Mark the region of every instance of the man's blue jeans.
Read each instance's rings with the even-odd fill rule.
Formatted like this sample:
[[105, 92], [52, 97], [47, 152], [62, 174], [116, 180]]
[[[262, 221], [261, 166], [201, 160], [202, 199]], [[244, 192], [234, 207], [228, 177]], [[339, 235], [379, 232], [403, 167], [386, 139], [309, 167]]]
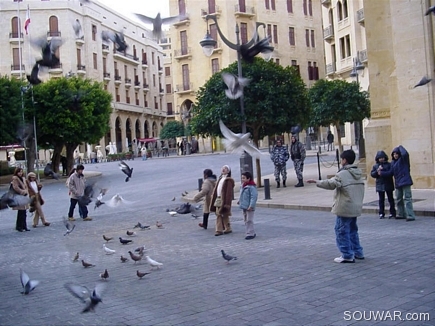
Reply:
[[400, 187], [396, 187], [396, 198], [397, 210], [398, 216], [405, 217], [409, 219], [415, 219], [415, 215], [413, 209], [411, 186], [404, 186]]
[[364, 257], [363, 250], [360, 244], [359, 239], [357, 221], [357, 217], [343, 217], [337, 216], [336, 221], [335, 229], [337, 246], [342, 255], [343, 259], [354, 259], [356, 255], [356, 257]]

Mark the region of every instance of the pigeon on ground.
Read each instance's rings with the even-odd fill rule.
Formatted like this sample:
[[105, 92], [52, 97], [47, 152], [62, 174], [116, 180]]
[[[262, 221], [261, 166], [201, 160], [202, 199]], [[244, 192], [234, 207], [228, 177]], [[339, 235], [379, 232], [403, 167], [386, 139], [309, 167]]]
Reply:
[[21, 269], [20, 270], [20, 278], [23, 289], [23, 290], [21, 293], [26, 295], [33, 291], [40, 282], [36, 280], [30, 280], [29, 276]]
[[146, 259], [149, 264], [152, 268], [157, 267], [159, 270], [160, 266], [163, 266], [163, 264], [152, 259], [148, 256], [145, 256]]
[[143, 256], [145, 250], [146, 250], [144, 246], [142, 246], [137, 248], [136, 247], [135, 252], [136, 252], [141, 256]]
[[181, 194], [182, 197], [186, 196], [186, 194], [182, 193]]
[[100, 278], [104, 280], [107, 280], [109, 278], [109, 274], [107, 270], [106, 268], [104, 272], [100, 274]]
[[125, 40], [124, 35], [122, 32], [116, 32], [110, 31], [104, 30], [106, 31], [102, 31], [101, 35], [102, 39], [106, 44], [110, 41], [112, 41], [116, 47], [116, 51], [120, 52], [124, 52], [128, 47], [128, 46]]
[[52, 165], [51, 163], [47, 163], [46, 167], [44, 169], [44, 174], [45, 176], [49, 176], [57, 180], [60, 178], [60, 175], [56, 173], [52, 170]]
[[134, 254], [130, 251], [127, 253], [129, 253], [132, 260], [135, 261], [135, 263], [135, 265], [137, 261], [138, 261], [142, 260], [142, 256], [138, 255], [140, 256]]
[[137, 272], [137, 277], [138, 275], [139, 279], [141, 279], [146, 275], [151, 273], [145, 272], [140, 272], [138, 269]]
[[70, 234], [75, 228], [75, 224], [70, 222], [66, 217], [63, 217], [63, 222], [67, 230], [65, 234], [63, 235], [65, 236]]
[[77, 252], [73, 259], [73, 262], [77, 262], [79, 258], [79, 252]]
[[103, 234], [103, 239], [107, 242], [108, 242], [114, 238], [112, 237], [108, 237]]
[[134, 227], [135, 228], [141, 228], [139, 229], [143, 230], [147, 229], [145, 230], [150, 230], [150, 226], [146, 225], [143, 226], [139, 221]]
[[135, 13], [136, 17], [144, 23], [147, 24], [152, 24], [153, 26], [153, 35], [156, 40], [161, 40], [164, 36], [164, 34], [162, 30], [162, 25], [175, 23], [179, 21], [180, 21], [181, 16], [175, 16], [163, 18], [162, 19], [160, 14], [159, 12], [155, 18], [152, 18], [144, 15]]
[[33, 85], [37, 85], [41, 83], [42, 82], [39, 78], [38, 76], [39, 74], [39, 64], [37, 63], [35, 63], [33, 67], [30, 75], [27, 75], [27, 79], [29, 83]]
[[195, 219], [198, 219], [199, 217], [199, 215], [192, 214], [191, 216]]
[[124, 263], [128, 261], [128, 258], [126, 258], [121, 255], [120, 259], [122, 263]]
[[185, 196], [186, 195], [189, 194], [188, 191], [184, 191]]
[[96, 266], [90, 263], [88, 263], [83, 260], [81, 260], [82, 264], [84, 268], [92, 267]]
[[425, 75], [414, 87], [415, 88], [421, 86], [423, 86], [429, 83], [429, 81], [430, 83], [432, 79], [428, 79]]
[[121, 195], [117, 194], [116, 194], [107, 202], [106, 203], [107, 206], [114, 208], [119, 206], [123, 204], [132, 204], [132, 202], [130, 201], [125, 200]]
[[159, 229], [163, 229], [164, 228], [163, 224], [158, 221], [156, 221], [156, 227]]
[[66, 283], [64, 286], [72, 295], [80, 299], [81, 302], [86, 303], [85, 307], [82, 311], [82, 313], [90, 312], [90, 311], [94, 312], [95, 308], [100, 301], [102, 303], [101, 294], [105, 288], [105, 284], [101, 283], [97, 284], [92, 292], [87, 288], [87, 287], [70, 283]]
[[121, 161], [119, 164], [119, 166], [123, 173], [127, 175], [127, 179], [126, 177], [125, 182], [128, 182], [132, 175], [133, 169], [134, 168], [130, 168], [124, 161]]
[[224, 138], [223, 141], [227, 150], [231, 152], [238, 152], [245, 151], [254, 157], [259, 158], [263, 155], [250, 141], [250, 133], [242, 134], [241, 133], [237, 134], [234, 133], [224, 125], [224, 124], [220, 119], [219, 123], [221, 132]]
[[174, 198], [170, 201], [175, 201], [176, 199], [176, 197], [172, 197]]
[[126, 232], [127, 236], [136, 236], [136, 232], [127, 230]]
[[243, 88], [249, 84], [250, 80], [251, 79], [244, 78], [240, 78], [232, 74], [228, 73], [222, 73], [222, 77], [225, 84], [226, 84], [227, 88], [225, 91], [226, 96], [231, 99], [236, 99], [240, 98], [243, 94]]
[[107, 245], [103, 244], [103, 248], [105, 252], [107, 255], [113, 254], [117, 251], [112, 249], [111, 249], [105, 246]]
[[124, 239], [121, 237], [119, 237], [119, 240], [121, 244], [125, 245], [126, 244], [130, 244], [128, 243], [133, 242], [133, 240], [130, 240]]
[[426, 12], [425, 14], [426, 16], [432, 13], [434, 16], [435, 14], [435, 6], [431, 6]]
[[222, 255], [224, 260], [225, 260], [227, 261], [227, 265], [231, 260], [237, 260], [237, 257], [231, 256], [225, 253], [224, 250], [221, 250]]
[[177, 212], [175, 211], [169, 211], [168, 213], [172, 216], [178, 215], [177, 214]]

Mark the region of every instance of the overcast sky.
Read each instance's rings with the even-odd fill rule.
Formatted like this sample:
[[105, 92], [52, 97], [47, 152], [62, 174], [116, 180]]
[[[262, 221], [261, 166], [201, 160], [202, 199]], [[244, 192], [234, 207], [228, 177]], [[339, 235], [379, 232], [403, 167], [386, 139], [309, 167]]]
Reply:
[[143, 14], [150, 17], [155, 17], [159, 11], [163, 17], [169, 17], [169, 0], [97, 0], [100, 2], [120, 13], [124, 15], [129, 16], [130, 13], [134, 12], [138, 13]]

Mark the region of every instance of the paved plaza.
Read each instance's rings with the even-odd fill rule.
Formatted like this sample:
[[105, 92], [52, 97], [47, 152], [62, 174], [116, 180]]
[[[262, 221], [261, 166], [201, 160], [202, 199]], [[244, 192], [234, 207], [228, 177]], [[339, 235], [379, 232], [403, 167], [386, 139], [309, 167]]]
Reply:
[[[255, 213], [256, 238], [251, 241], [244, 240], [244, 226], [241, 211], [234, 204], [232, 220], [234, 233], [218, 237], [213, 236], [214, 215], [207, 231], [198, 227], [199, 220], [187, 215], [170, 216], [165, 210], [181, 204], [181, 192], [187, 189], [191, 197], [201, 171], [209, 165], [217, 174], [220, 166], [226, 162], [236, 168], [238, 160], [227, 154], [223, 155], [157, 159], [144, 162], [137, 160], [128, 162], [134, 169], [133, 177], [127, 184], [115, 162], [98, 165], [86, 165], [85, 171], [101, 175], [89, 179], [110, 187], [108, 198], [118, 192], [134, 204], [112, 209], [103, 205], [94, 211], [91, 203], [92, 222], [76, 221], [76, 228], [69, 236], [63, 236], [65, 229], [61, 220], [68, 210], [68, 197], [64, 182], [46, 182], [43, 191], [46, 215], [52, 225], [21, 233], [14, 231], [15, 211], [0, 211], [0, 285], [2, 292], [0, 303], [0, 325], [332, 325], [435, 325], [434, 238], [435, 217], [419, 215], [414, 223], [401, 220], [380, 220], [375, 212], [366, 211], [358, 220], [361, 242], [367, 259], [351, 264], [339, 264], [332, 262], [339, 254], [335, 244], [334, 226], [335, 218], [330, 212], [320, 209], [313, 210], [258, 207]], [[98, 283], [106, 283], [103, 300], [94, 313], [81, 314], [84, 304], [67, 292], [63, 286], [68, 281], [92, 288]], [[128, 252], [143, 244], [147, 249], [145, 254], [162, 263], [162, 269], [152, 269], [145, 261], [121, 263], [120, 256], [129, 257]], [[20, 295], [20, 267], [41, 284], [27, 296]], [[316, 189], [305, 186], [305, 204], [314, 203], [319, 196]], [[106, 244], [117, 252], [113, 255], [105, 255], [102, 234], [115, 238]], [[72, 259], [77, 252], [86, 261], [97, 265], [86, 269], [78, 262], [73, 264]], [[226, 265], [220, 253], [221, 248], [238, 259]], [[140, 231], [132, 227], [138, 222], [152, 226], [150, 230]], [[133, 244], [123, 245], [117, 240], [119, 236], [134, 240]], [[104, 282], [98, 275], [107, 269], [110, 278]], [[136, 275], [137, 270], [151, 273], [140, 280]], [[275, 189], [271, 189], [273, 198], [285, 198]], [[289, 198], [299, 189], [287, 187]], [[136, 231], [137, 236], [128, 238], [126, 230]], [[157, 219], [164, 224], [163, 230], [155, 227]], [[331, 199], [333, 192], [323, 191], [325, 198]], [[290, 169], [288, 178], [294, 178]]]

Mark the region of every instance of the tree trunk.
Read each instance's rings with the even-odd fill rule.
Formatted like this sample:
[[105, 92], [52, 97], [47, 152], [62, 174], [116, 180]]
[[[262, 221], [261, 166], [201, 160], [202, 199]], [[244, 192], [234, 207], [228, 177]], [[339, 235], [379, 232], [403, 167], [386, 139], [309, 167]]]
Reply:
[[69, 176], [69, 172], [73, 169], [74, 165], [74, 151], [78, 145], [77, 143], [67, 143], [65, 144], [67, 155], [67, 171]]
[[262, 187], [261, 173], [261, 169], [260, 160], [258, 159], [255, 160], [256, 162], [257, 185], [258, 188]]
[[54, 149], [51, 161], [52, 163], [52, 170], [57, 173], [59, 172], [60, 160], [61, 159], [60, 154], [63, 147], [63, 144], [55, 144], [54, 147]]
[[31, 137], [27, 140], [26, 144], [28, 147], [26, 151], [27, 165], [27, 172], [34, 172], [35, 168], [35, 160], [36, 154], [35, 141], [33, 137]]
[[336, 126], [337, 136], [339, 150], [339, 154], [341, 154], [343, 151], [343, 147], [341, 141], [341, 131], [339, 122], [335, 122], [337, 123], [334, 123], [335, 128]]

